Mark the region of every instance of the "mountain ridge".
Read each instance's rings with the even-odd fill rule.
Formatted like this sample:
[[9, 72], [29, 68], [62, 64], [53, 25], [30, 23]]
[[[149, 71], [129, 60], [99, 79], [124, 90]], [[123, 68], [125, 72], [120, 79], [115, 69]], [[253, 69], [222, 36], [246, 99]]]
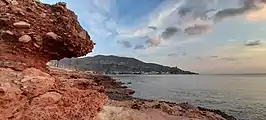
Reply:
[[172, 67], [161, 65], [156, 63], [152, 63], [144, 62], [135, 58], [129, 57], [124, 57], [112, 55], [95, 55], [97, 56], [79, 58], [65, 59], [60, 60], [59, 62], [57, 61], [51, 61], [48, 65], [59, 67], [69, 68], [73, 68], [81, 70], [90, 71], [100, 72], [108, 74], [199, 74], [197, 73], [183, 70], [177, 67]]

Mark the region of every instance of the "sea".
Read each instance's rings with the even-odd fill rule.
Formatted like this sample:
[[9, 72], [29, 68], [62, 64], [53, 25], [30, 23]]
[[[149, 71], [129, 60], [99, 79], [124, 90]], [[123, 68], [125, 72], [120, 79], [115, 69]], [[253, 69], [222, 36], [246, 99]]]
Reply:
[[130, 83], [125, 85], [136, 91], [136, 92], [133, 96], [141, 98], [150, 99], [161, 100], [179, 103], [182, 102], [187, 102], [194, 105], [208, 108], [213, 109], [218, 109], [224, 112], [229, 115], [233, 116], [239, 120], [266, 120], [266, 75], [116, 75], [112, 77], [124, 83]]

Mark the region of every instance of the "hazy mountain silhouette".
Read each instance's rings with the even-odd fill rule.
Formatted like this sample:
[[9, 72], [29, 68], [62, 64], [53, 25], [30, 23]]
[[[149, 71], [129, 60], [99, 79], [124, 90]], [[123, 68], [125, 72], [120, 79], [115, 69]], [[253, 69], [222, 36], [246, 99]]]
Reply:
[[59, 61], [52, 61], [51, 60], [50, 65], [55, 66], [67, 68], [75, 68], [81, 70], [86, 70], [99, 72], [110, 73], [128, 74], [132, 73], [137, 74], [145, 74], [143, 73], [150, 74], [167, 74], [165, 73], [172, 74], [197, 74], [192, 72], [182, 70], [176, 67], [173, 67], [165, 66], [153, 63], [146, 63], [134, 58], [122, 57], [110, 55], [111, 56], [98, 55], [93, 57], [89, 57], [70, 59], [63, 59], [58, 62]]

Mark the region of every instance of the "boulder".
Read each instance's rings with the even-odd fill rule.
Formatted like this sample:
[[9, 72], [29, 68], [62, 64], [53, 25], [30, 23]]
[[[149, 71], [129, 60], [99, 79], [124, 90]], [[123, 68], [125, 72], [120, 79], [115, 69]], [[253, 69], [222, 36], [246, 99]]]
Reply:
[[30, 28], [30, 24], [26, 22], [22, 21], [20, 21], [13, 24], [13, 25], [18, 28]]
[[[22, 66], [18, 69], [30, 67], [34, 67], [42, 70], [46, 70], [46, 63], [51, 60], [58, 60], [64, 58], [69, 58], [83, 56], [91, 52], [94, 46], [94, 42], [90, 38], [88, 34], [80, 25], [75, 14], [71, 11], [66, 8], [66, 4], [61, 2], [54, 5], [43, 4], [34, 0], [15, 1], [19, 4], [11, 4], [16, 0], [0, 0], [3, 7], [0, 7], [0, 12], [3, 18], [0, 19], [0, 31], [2, 31], [0, 35], [1, 42], [0, 43], [0, 60], [8, 61], [11, 63], [15, 63], [20, 62]], [[23, 15], [17, 12], [19, 11], [23, 11]], [[34, 43], [29, 41], [34, 40]]]
[[58, 35], [53, 32], [49, 32], [45, 35], [48, 35], [46, 36], [55, 40], [58, 38]]
[[31, 37], [28, 35], [24, 35], [19, 38], [19, 42], [23, 42], [26, 43], [30, 41], [31, 41]]

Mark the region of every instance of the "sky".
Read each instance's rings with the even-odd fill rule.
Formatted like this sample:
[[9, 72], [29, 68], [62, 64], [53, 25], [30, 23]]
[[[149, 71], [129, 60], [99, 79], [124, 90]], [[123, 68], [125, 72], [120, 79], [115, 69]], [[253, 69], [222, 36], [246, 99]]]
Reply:
[[163, 65], [176, 66], [183, 69], [204, 73], [266, 73], [266, 0], [40, 0], [51, 5], [61, 1], [67, 3], [67, 7], [77, 14], [80, 23], [88, 32], [92, 39], [96, 44], [94, 51], [87, 56], [101, 55], [113, 55], [138, 58], [143, 61], [148, 62], [158, 63]]

